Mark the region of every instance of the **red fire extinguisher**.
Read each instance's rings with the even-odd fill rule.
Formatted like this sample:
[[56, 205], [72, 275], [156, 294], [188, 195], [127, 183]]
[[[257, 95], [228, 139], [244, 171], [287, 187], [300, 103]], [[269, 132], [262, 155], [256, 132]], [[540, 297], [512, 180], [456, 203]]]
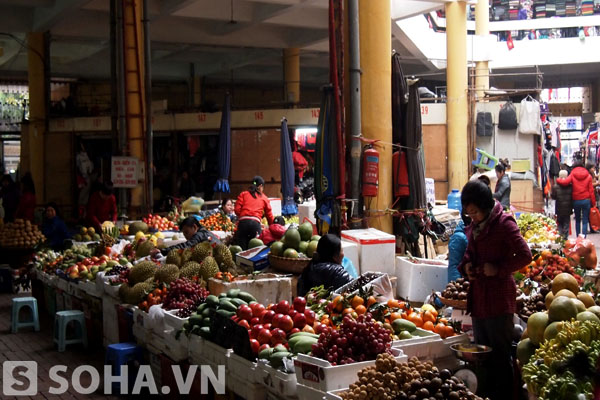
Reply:
[[363, 153], [362, 172], [362, 194], [366, 197], [373, 197], [377, 196], [378, 187], [379, 165], [379, 152], [373, 148], [372, 145], [368, 145]]

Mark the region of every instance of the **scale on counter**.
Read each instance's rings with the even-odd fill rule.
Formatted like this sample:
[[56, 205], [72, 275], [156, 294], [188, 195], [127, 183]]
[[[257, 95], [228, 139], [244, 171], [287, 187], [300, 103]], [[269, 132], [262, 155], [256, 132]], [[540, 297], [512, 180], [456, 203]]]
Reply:
[[463, 362], [463, 365], [456, 371], [454, 375], [462, 380], [473, 393], [477, 393], [478, 388], [481, 389], [481, 382], [484, 382], [486, 373], [485, 368], [483, 368], [483, 363], [492, 355], [492, 348], [488, 346], [475, 344], [454, 344], [449, 347], [455, 354], [457, 358]]

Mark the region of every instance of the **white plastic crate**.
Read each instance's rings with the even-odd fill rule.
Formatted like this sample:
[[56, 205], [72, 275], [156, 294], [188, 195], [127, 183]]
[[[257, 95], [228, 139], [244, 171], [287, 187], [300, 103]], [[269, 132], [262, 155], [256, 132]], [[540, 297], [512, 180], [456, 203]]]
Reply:
[[232, 352], [229, 356], [227, 360], [227, 369], [230, 375], [234, 375], [239, 378], [248, 382], [249, 383], [261, 383], [258, 378], [256, 371], [257, 367], [257, 363], [248, 360]]
[[447, 283], [448, 266], [447, 261], [424, 259], [417, 258], [418, 264], [405, 257], [396, 257], [396, 264], [395, 275], [397, 278], [397, 296], [411, 301], [422, 302], [430, 295], [432, 291], [443, 291]]
[[179, 335], [179, 338], [176, 338], [176, 331], [170, 331], [166, 332], [162, 341], [163, 345], [163, 352], [170, 358], [174, 361], [177, 362], [188, 359], [189, 338], [183, 333]]
[[[357, 380], [357, 373], [364, 368], [374, 364], [375, 360], [366, 361], [343, 365], [333, 366], [328, 362], [324, 360], [303, 354], [299, 354], [295, 361], [295, 371], [298, 384], [301, 384], [322, 392], [345, 388]], [[408, 358], [401, 349], [392, 348], [392, 352], [397, 362], [407, 362]]]
[[224, 365], [227, 369], [228, 363], [228, 359], [233, 350], [231, 349], [226, 349], [212, 342], [205, 340], [203, 350], [201, 354], [213, 364], [218, 366], [219, 365]]
[[247, 400], [265, 400], [267, 395], [267, 389], [262, 385], [258, 383], [250, 383], [234, 375], [227, 374], [226, 381], [226, 386], [237, 395]]
[[78, 284], [78, 288], [90, 296], [96, 297], [100, 297], [102, 293], [102, 291], [98, 289], [98, 287], [95, 281], [91, 281], [87, 280], [85, 281], [80, 281]]
[[152, 338], [152, 332], [140, 325], [134, 324], [132, 328], [133, 334], [136, 339], [137, 343], [141, 345], [144, 345], [151, 342]]
[[346, 230], [341, 232], [342, 240], [354, 242], [358, 245], [359, 266], [356, 266], [359, 274], [369, 271], [374, 271], [386, 273], [391, 276], [394, 276], [395, 270], [395, 256], [396, 240], [395, 236], [373, 228], [366, 229]]
[[171, 327], [175, 330], [181, 330], [185, 322], [189, 320], [189, 317], [185, 318], [181, 318], [176, 315], [176, 313], [180, 310], [169, 310], [164, 313], [164, 319], [166, 324]]
[[260, 382], [262, 384], [267, 388], [269, 392], [275, 395], [277, 399], [286, 398], [292, 398], [296, 396], [297, 392], [297, 379], [295, 373], [290, 374], [283, 372], [271, 367], [266, 360], [258, 360], [256, 369], [257, 371], [256, 375]]
[[56, 285], [57, 288], [63, 291], [68, 292], [69, 282], [66, 280], [61, 278], [57, 280]]
[[204, 353], [204, 348], [206, 340], [199, 336], [200, 335], [191, 334], [188, 339], [188, 356], [192, 364], [200, 365], [207, 364], [209, 360], [208, 361]]
[[104, 293], [114, 299], [119, 299], [119, 293], [118, 295], [120, 285], [112, 285], [105, 281], [104, 286]]
[[349, 292], [349, 288], [354, 285], [356, 280], [361, 278], [361, 276], [377, 276], [362, 287], [364, 291], [373, 287], [373, 293], [376, 295], [380, 302], [384, 302], [395, 298], [395, 293], [392, 282], [390, 280], [387, 274], [379, 272], [363, 272], [359, 277], [344, 285], [334, 291], [333, 294], [340, 294], [344, 293], [351, 294], [359, 294], [359, 289]]
[[231, 289], [239, 289], [254, 296], [258, 302], [263, 304], [276, 303], [282, 300], [286, 300], [291, 302], [292, 284], [292, 278], [281, 274], [261, 273], [251, 279], [243, 280], [236, 280], [232, 282], [226, 282], [212, 278], [208, 279], [208, 289], [210, 293], [219, 293], [226, 292]]
[[324, 400], [327, 393], [313, 388], [309, 386], [298, 384], [297, 387], [297, 392], [298, 400]]

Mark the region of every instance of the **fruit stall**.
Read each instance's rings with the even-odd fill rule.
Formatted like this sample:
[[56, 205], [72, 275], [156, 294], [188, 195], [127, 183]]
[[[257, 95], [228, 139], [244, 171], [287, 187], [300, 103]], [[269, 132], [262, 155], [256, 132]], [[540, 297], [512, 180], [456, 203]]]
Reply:
[[[99, 233], [86, 228], [80, 232], [81, 239], [64, 251], [38, 250], [31, 261], [43, 289], [38, 298], [51, 317], [56, 311], [70, 308], [84, 310], [91, 342], [99, 346], [122, 342], [136, 342], [145, 349], [149, 361], [161, 356], [163, 368], [152, 368], [156, 379], [164, 385], [172, 384], [168, 364], [225, 365], [228, 392], [247, 399], [430, 399], [476, 399], [480, 396], [474, 359], [489, 355], [489, 347], [472, 345], [471, 319], [465, 312], [470, 282], [463, 278], [447, 283], [447, 262], [396, 254], [394, 237], [372, 229], [341, 232], [346, 255], [351, 253], [358, 276], [350, 283], [334, 291], [317, 286], [301, 297], [294, 295], [298, 274], [308, 265], [319, 240], [310, 223], [299, 224], [295, 220], [280, 232], [272, 232], [276, 240], [268, 247], [257, 238], [246, 251], [221, 243], [203, 242], [191, 248], [170, 251], [164, 256], [154, 250], [180, 240], [173, 224], [153, 215], [142, 221], [133, 221], [117, 229], [109, 224]], [[552, 220], [523, 214], [518, 219], [523, 237], [530, 243], [534, 255], [531, 262], [513, 275], [518, 285], [515, 341], [519, 372], [530, 395], [542, 399], [555, 399], [571, 387], [588, 399], [594, 389], [591, 378], [600, 352], [600, 307], [596, 305], [598, 292], [594, 279], [596, 259], [595, 249], [583, 238], [561, 241]], [[203, 225], [211, 231], [230, 232], [236, 229], [218, 215], [205, 218]], [[33, 233], [24, 242], [42, 239]]]

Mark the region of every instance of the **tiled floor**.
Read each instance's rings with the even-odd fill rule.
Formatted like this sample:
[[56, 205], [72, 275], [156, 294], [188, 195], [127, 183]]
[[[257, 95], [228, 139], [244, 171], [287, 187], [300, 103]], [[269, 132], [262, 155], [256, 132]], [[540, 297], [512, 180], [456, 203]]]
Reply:
[[[71, 375], [76, 366], [87, 365], [93, 365], [102, 375], [104, 360], [104, 352], [101, 346], [95, 350], [87, 350], [80, 345], [69, 345], [65, 352], [61, 353], [57, 351], [52, 339], [52, 325], [44, 311], [40, 309], [41, 332], [35, 332], [28, 327], [21, 332], [14, 334], [10, 333], [11, 309], [11, 299], [15, 296], [10, 294], [0, 294], [0, 362], [9, 361], [35, 361], [38, 365], [38, 394], [30, 397], [21, 396], [17, 397], [5, 396], [5, 392], [0, 391], [0, 399], [108, 399], [117, 397], [103, 395], [102, 383], [97, 392], [88, 395], [78, 394], [72, 387], [70, 380]], [[54, 381], [50, 380], [48, 370], [55, 365], [65, 365], [69, 368], [64, 376], [69, 378], [69, 388], [66, 393], [59, 395], [49, 395], [49, 387], [59, 387]], [[90, 382], [89, 374], [84, 373], [80, 380], [82, 386], [87, 387]], [[0, 388], [2, 385], [2, 376], [0, 376]], [[23, 296], [31, 295], [26, 293], [18, 295]]]

